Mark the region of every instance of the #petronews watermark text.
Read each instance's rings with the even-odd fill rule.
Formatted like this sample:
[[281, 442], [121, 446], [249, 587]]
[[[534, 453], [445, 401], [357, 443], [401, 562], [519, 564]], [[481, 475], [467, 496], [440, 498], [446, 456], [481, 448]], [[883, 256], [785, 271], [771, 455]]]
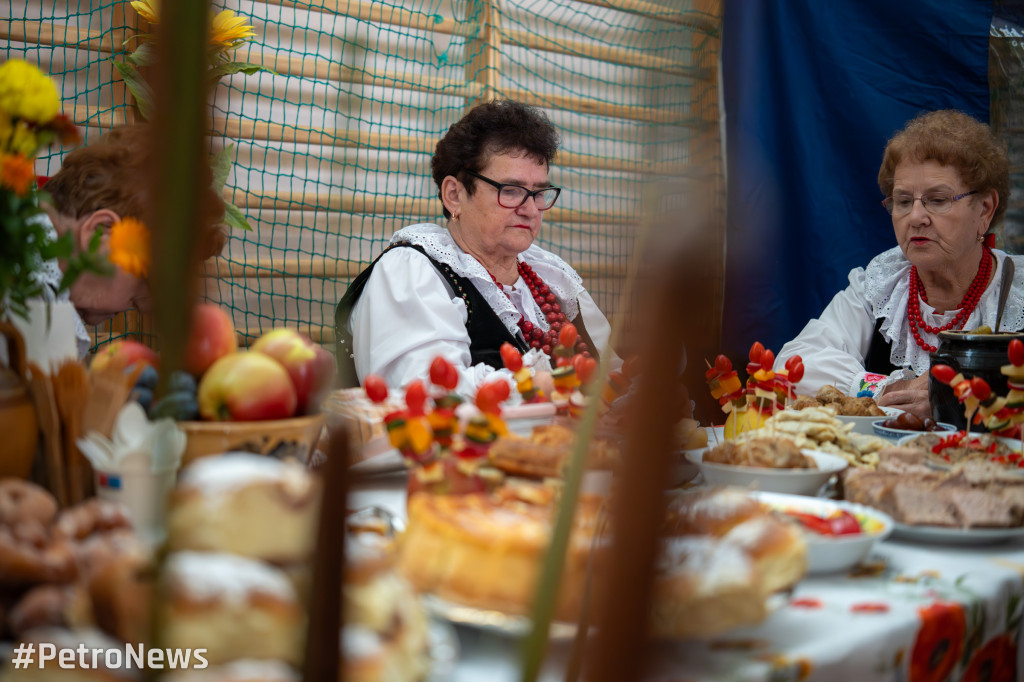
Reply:
[[69, 669], [166, 669], [176, 669], [180, 668], [203, 669], [209, 665], [204, 655], [208, 649], [170, 649], [146, 648], [144, 644], [133, 645], [125, 643], [123, 651], [119, 648], [90, 648], [84, 642], [75, 647], [60, 646], [49, 643], [21, 643], [13, 650], [14, 656], [12, 660], [15, 669], [32, 667], [36, 661], [36, 651], [38, 646], [38, 668], [44, 668], [48, 666]]

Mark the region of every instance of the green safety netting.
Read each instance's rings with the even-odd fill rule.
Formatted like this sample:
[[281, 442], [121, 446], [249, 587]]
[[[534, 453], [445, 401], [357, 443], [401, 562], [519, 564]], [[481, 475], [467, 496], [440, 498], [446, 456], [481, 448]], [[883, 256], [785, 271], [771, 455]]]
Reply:
[[[236, 53], [238, 59], [262, 63], [273, 71], [222, 78], [211, 104], [213, 152], [231, 144], [234, 164], [226, 189], [254, 230], [233, 229], [221, 259], [208, 263], [204, 294], [232, 310], [237, 328], [252, 337], [275, 326], [295, 326], [328, 343], [335, 304], [361, 266], [379, 254], [395, 230], [409, 223], [442, 220], [428, 166], [433, 144], [477, 97], [515, 97], [542, 107], [562, 132], [562, 152], [552, 171], [552, 182], [566, 189], [546, 220], [539, 242], [578, 267], [598, 303], [609, 313], [615, 312], [644, 210], [642, 184], [652, 176], [677, 174], [696, 164], [717, 169], [717, 93], [714, 69], [718, 46], [718, 2], [705, 12], [675, 0], [645, 1], [511, 0], [468, 2], [215, 2], [214, 10], [232, 9], [254, 26], [256, 38]], [[120, 40], [148, 27], [127, 3], [82, 3], [48, 0], [2, 0], [12, 18], [6, 35], [0, 35], [1, 56], [27, 58], [51, 72], [88, 141], [131, 114], [110, 59], [122, 59], [137, 43], [122, 47]], [[40, 173], [50, 174], [60, 166], [61, 149], [42, 159]]]

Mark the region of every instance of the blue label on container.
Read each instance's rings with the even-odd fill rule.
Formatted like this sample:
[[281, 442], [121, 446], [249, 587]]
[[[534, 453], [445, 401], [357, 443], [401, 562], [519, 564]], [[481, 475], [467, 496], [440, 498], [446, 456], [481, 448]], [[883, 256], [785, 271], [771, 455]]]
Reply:
[[98, 477], [100, 486], [118, 490], [121, 488], [121, 480], [120, 476], [103, 473], [99, 473]]

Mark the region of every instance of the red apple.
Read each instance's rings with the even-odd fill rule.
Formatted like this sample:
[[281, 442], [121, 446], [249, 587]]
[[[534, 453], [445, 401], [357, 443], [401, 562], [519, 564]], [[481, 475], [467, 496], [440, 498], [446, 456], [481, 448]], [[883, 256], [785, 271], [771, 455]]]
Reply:
[[184, 359], [184, 370], [199, 378], [216, 360], [237, 351], [237, 336], [232, 319], [228, 313], [218, 305], [210, 303], [200, 303], [192, 311], [190, 331]]
[[201, 416], [205, 419], [225, 421], [251, 421], [288, 418], [295, 414], [297, 401], [295, 390], [286, 370], [280, 363], [265, 355], [252, 352], [240, 351], [217, 359], [203, 375], [199, 383], [197, 397]]
[[294, 385], [298, 401], [297, 413], [304, 414], [308, 411], [316, 411], [325, 393], [330, 387], [335, 371], [335, 364], [333, 355], [314, 343], [307, 337], [290, 328], [278, 328], [265, 333], [251, 346], [250, 350], [269, 356], [279, 362], [287, 371]]
[[91, 369], [100, 370], [114, 363], [119, 363], [127, 368], [139, 363], [145, 363], [159, 370], [159, 357], [153, 349], [141, 343], [132, 340], [122, 339], [103, 346], [96, 354], [91, 363]]

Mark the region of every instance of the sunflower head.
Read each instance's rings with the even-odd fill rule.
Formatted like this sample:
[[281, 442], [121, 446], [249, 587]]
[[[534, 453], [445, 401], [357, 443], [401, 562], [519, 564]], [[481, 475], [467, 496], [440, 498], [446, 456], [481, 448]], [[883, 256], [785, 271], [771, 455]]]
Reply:
[[142, 18], [152, 25], [158, 24], [158, 18], [159, 0], [133, 0], [130, 4]]
[[133, 217], [126, 217], [112, 225], [109, 244], [110, 248], [109, 261], [130, 274], [139, 277], [143, 277], [147, 275], [151, 260], [150, 245], [150, 232], [143, 222]]
[[223, 10], [211, 18], [210, 47], [215, 54], [221, 54], [236, 48], [243, 43], [253, 39], [256, 35], [253, 26], [247, 24], [245, 18], [237, 15], [231, 10]]

